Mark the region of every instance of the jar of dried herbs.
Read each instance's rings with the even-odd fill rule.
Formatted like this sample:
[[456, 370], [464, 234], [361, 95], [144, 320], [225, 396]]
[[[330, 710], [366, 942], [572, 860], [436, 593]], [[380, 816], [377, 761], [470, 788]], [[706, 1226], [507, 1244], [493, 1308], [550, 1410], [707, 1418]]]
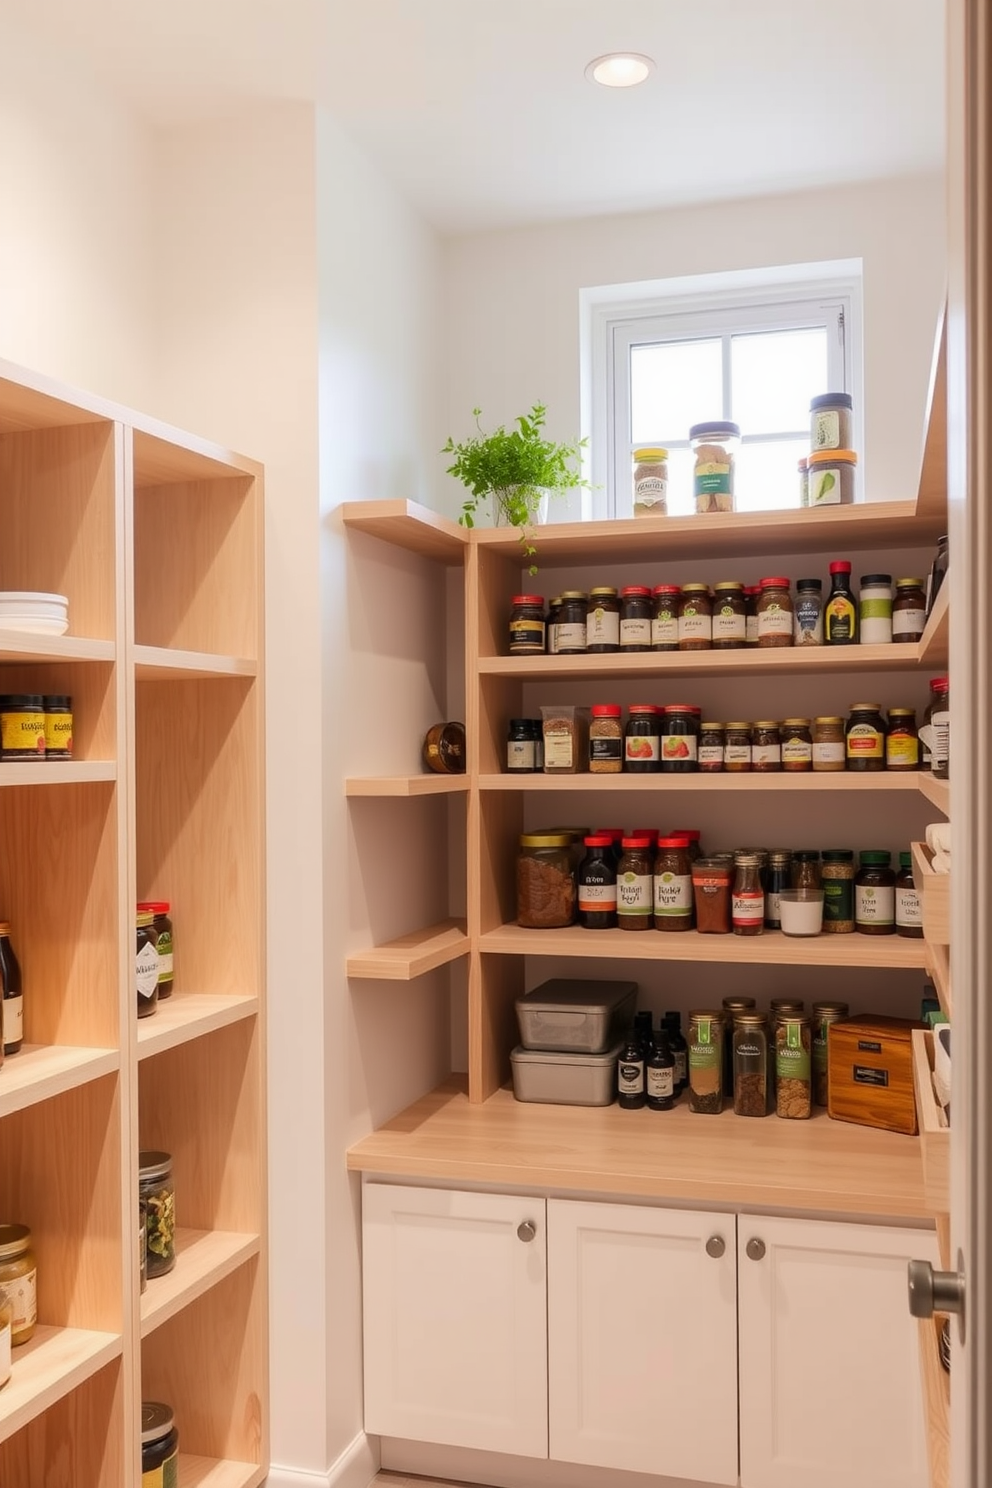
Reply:
[[733, 1044], [733, 1030], [738, 1015], [755, 1011], [756, 999], [749, 996], [730, 996], [722, 998], [722, 1010], [725, 1026], [725, 1034], [723, 1056], [723, 1088], [726, 1098], [733, 1099], [734, 1089]]
[[830, 1024], [846, 1019], [849, 1014], [849, 1004], [839, 1001], [817, 1001], [812, 1004], [812, 1061], [814, 1102], [817, 1106], [826, 1107], [828, 1103], [828, 1029]]
[[589, 732], [589, 772], [594, 773], [620, 773], [623, 768], [623, 732], [620, 706], [615, 704], [592, 705]]
[[689, 1016], [688, 1047], [689, 1093], [689, 1111], [700, 1114], [720, 1114], [723, 1107], [723, 1040], [725, 1035], [724, 1018], [716, 1011], [692, 1011]]
[[176, 1259], [175, 1244], [176, 1227], [175, 1206], [175, 1192], [172, 1174], [172, 1156], [167, 1152], [150, 1150], [139, 1153], [139, 1199], [145, 1204], [146, 1214], [147, 1277], [152, 1278], [166, 1274], [174, 1268]]
[[571, 837], [565, 833], [522, 834], [517, 862], [517, 923], [524, 928], [561, 928], [572, 924], [575, 918], [576, 896]]
[[746, 721], [731, 721], [726, 724], [724, 752], [724, 769], [730, 773], [752, 772], [751, 724]]
[[777, 1024], [775, 1032], [776, 1091], [776, 1111], [778, 1116], [787, 1119], [808, 1119], [812, 1113], [811, 1030], [810, 1020], [806, 1017], [785, 1016]]
[[824, 933], [853, 933], [855, 929], [854, 898], [854, 854], [852, 850], [824, 850], [822, 857], [821, 877], [824, 894], [824, 907], [822, 928]]
[[622, 840], [623, 853], [617, 871], [617, 924], [620, 929], [635, 931], [651, 929], [653, 924], [654, 887], [652, 843], [648, 837], [627, 837]]
[[675, 652], [679, 650], [678, 606], [681, 590], [679, 585], [659, 585], [653, 589], [653, 611], [651, 633], [651, 647], [652, 651]]
[[770, 1048], [768, 1024], [764, 1015], [754, 1010], [738, 1013], [734, 1020], [732, 1042], [733, 1064], [733, 1107], [735, 1114], [741, 1116], [762, 1117], [771, 1113], [771, 1081], [769, 1077]]
[[653, 873], [654, 927], [661, 931], [687, 931], [693, 928], [693, 884], [688, 840], [681, 837], [672, 836], [659, 838]]

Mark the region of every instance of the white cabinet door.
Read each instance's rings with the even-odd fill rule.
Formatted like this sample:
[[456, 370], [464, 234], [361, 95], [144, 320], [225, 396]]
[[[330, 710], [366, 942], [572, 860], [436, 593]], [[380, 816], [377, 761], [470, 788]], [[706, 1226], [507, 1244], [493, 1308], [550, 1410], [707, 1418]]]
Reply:
[[540, 1457], [547, 1457], [547, 1352], [545, 1200], [365, 1183], [363, 1194], [365, 1385], [365, 1426], [372, 1433]]
[[916, 1255], [937, 1262], [936, 1237], [925, 1231], [743, 1215], [739, 1219], [739, 1263], [741, 1488], [888, 1488], [929, 1488], [922, 1412], [917, 1326], [907, 1306], [907, 1261]]
[[738, 1483], [735, 1215], [553, 1200], [548, 1201], [549, 1322], [549, 1446], [552, 1459], [722, 1484]]

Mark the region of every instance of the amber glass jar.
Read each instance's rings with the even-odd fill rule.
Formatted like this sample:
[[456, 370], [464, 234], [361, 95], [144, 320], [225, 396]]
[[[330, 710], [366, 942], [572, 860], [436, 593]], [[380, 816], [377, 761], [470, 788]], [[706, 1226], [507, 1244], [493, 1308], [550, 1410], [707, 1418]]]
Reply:
[[687, 931], [693, 928], [693, 886], [689, 848], [685, 838], [672, 836], [659, 838], [657, 855], [654, 864], [654, 927], [661, 931]]
[[860, 772], [885, 771], [885, 760], [886, 726], [878, 703], [860, 703], [852, 705], [846, 729], [846, 749], [847, 769]]
[[652, 644], [653, 601], [650, 588], [643, 586], [627, 586], [622, 589], [620, 595], [620, 651], [625, 653], [650, 652]]
[[781, 737], [778, 722], [765, 720], [755, 722], [751, 731], [752, 753], [752, 770], [757, 773], [780, 772], [782, 768], [782, 760]]
[[781, 727], [782, 768], [786, 772], [807, 772], [812, 770], [812, 737], [809, 719], [785, 719]]
[[752, 768], [751, 724], [745, 721], [727, 722], [725, 734], [724, 767], [727, 772], [733, 773], [750, 772]]
[[746, 618], [746, 646], [755, 648], [758, 644], [758, 620], [757, 609], [760, 590], [758, 585], [753, 586], [746, 586], [744, 591]]
[[886, 769], [890, 771], [914, 771], [919, 769], [920, 745], [915, 709], [903, 708], [890, 708], [888, 716], [888, 724], [885, 746], [885, 757]]
[[572, 655], [585, 654], [587, 638], [587, 617], [588, 601], [586, 593], [582, 591], [563, 591], [556, 629], [556, 655]]
[[617, 924], [620, 929], [635, 931], [652, 929], [653, 922], [654, 894], [652, 845], [648, 837], [625, 837], [622, 841], [622, 854], [617, 870]]
[[563, 832], [523, 834], [519, 840], [520, 848], [517, 861], [517, 923], [523, 927], [541, 929], [566, 927], [574, 923], [576, 907], [575, 876], [571, 836]]
[[691, 583], [683, 586], [679, 600], [678, 613], [679, 651], [696, 651], [712, 648], [712, 602], [708, 586], [701, 583]]
[[895, 934], [895, 875], [890, 866], [891, 854], [886, 851], [863, 851], [860, 855], [860, 869], [855, 881], [855, 926], [858, 933], [873, 935]]
[[926, 621], [926, 599], [924, 579], [911, 577], [896, 579], [896, 593], [892, 608], [892, 643], [917, 643], [922, 636]]
[[730, 934], [732, 929], [731, 910], [731, 898], [734, 870], [732, 862], [726, 859], [710, 858], [699, 858], [691, 866], [696, 927], [699, 934]]
[[724, 754], [726, 726], [723, 722], [702, 721], [698, 747], [698, 764], [700, 772], [711, 773], [722, 772], [724, 768]]
[[661, 724], [662, 710], [655, 705], [643, 704], [631, 704], [625, 734], [624, 770], [631, 773], [659, 773], [661, 768]]
[[801, 850], [793, 850], [791, 866], [791, 889], [796, 890], [818, 889], [822, 887], [821, 877], [820, 854], [818, 850]]
[[794, 610], [789, 581], [786, 577], [767, 577], [760, 581], [760, 592], [757, 604], [758, 632], [758, 646], [764, 648], [793, 646]]
[[28, 1342], [35, 1332], [37, 1321], [37, 1265], [31, 1242], [31, 1231], [27, 1226], [19, 1224], [1, 1224], [0, 1229], [0, 1290], [5, 1290], [13, 1308], [11, 1343], [16, 1347]]
[[651, 647], [653, 651], [674, 652], [679, 650], [679, 631], [678, 614], [681, 589], [676, 585], [658, 585], [653, 590], [653, 614], [651, 632]]
[[746, 606], [743, 583], [735, 581], [723, 581], [715, 585], [713, 593], [712, 638], [713, 649], [736, 649], [746, 647]]
[[742, 936], [754, 936], [762, 934], [764, 929], [764, 893], [761, 877], [761, 857], [757, 854], [737, 853], [734, 860], [735, 870], [732, 898], [732, 933]]
[[813, 719], [812, 734], [813, 745], [812, 756], [812, 768], [814, 772], [833, 772], [846, 770], [846, 749], [845, 720], [840, 716], [820, 716]]
[[924, 933], [921, 904], [914, 880], [913, 873], [912, 852], [904, 851], [899, 854], [900, 869], [895, 881], [895, 910], [896, 932], [900, 937], [923, 939]]
[[522, 594], [513, 596], [509, 624], [509, 650], [511, 655], [543, 654], [545, 650], [545, 622], [543, 597], [538, 595]]
[[586, 651], [591, 654], [617, 653], [620, 648], [620, 601], [617, 589], [605, 586], [590, 589], [586, 621]]
[[696, 710], [688, 705], [671, 704], [662, 709], [661, 736], [661, 770], [666, 773], [695, 773], [698, 769], [698, 726]]

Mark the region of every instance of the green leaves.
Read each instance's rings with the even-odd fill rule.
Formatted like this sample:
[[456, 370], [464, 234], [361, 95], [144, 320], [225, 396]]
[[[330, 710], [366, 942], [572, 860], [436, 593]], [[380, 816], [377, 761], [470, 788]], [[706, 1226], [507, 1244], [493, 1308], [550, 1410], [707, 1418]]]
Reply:
[[490, 501], [496, 518], [501, 510], [509, 525], [522, 526], [533, 521], [544, 490], [562, 490], [585, 485], [579, 469], [580, 451], [586, 442], [558, 443], [543, 437], [547, 407], [537, 402], [527, 414], [518, 417], [513, 427], [502, 426], [487, 435], [480, 425], [481, 409], [473, 409], [478, 434], [457, 443], [450, 437], [441, 452], [455, 456], [446, 471], [460, 480], [470, 493], [463, 506], [462, 524], [469, 527], [480, 502]]

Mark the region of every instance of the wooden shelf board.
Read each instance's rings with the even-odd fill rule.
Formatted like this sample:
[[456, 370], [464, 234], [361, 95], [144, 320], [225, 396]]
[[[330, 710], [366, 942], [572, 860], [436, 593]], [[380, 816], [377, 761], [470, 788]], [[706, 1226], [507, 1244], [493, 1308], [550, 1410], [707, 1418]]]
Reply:
[[259, 1009], [258, 997], [252, 996], [234, 996], [189, 992], [175, 992], [167, 999], [157, 1004], [155, 1014], [137, 1021], [138, 1060], [143, 1060], [218, 1029], [256, 1015]]
[[348, 976], [354, 978], [393, 980], [410, 980], [467, 954], [470, 946], [463, 922], [448, 920], [396, 939], [381, 946], [354, 953], [347, 958], [346, 971]]
[[918, 778], [920, 791], [934, 806], [946, 816], [950, 815], [950, 782], [935, 778], [929, 771], [920, 771]]
[[185, 650], [138, 645], [134, 647], [134, 662], [136, 679], [144, 681], [239, 677], [251, 678], [257, 675], [257, 663], [251, 659]]
[[256, 463], [234, 452], [141, 414], [132, 414], [129, 420], [133, 428], [133, 449], [134, 483], [136, 490], [172, 484], [249, 476], [259, 473], [261, 469]]
[[939, 1316], [919, 1321], [919, 1336], [925, 1429], [927, 1441], [931, 1488], [950, 1488], [950, 1376], [940, 1363], [939, 1334], [944, 1318]]
[[[110, 421], [119, 415], [115, 407], [89, 394], [76, 392], [6, 360], [0, 360], [0, 433], [7, 433], [49, 429]], [[64, 395], [71, 392], [73, 402], [65, 401]]]
[[921, 901], [924, 935], [928, 943], [946, 946], [950, 945], [950, 928], [951, 874], [934, 873], [932, 866], [933, 855], [925, 843], [911, 842], [913, 864], [913, 880]]
[[939, 591], [931, 614], [928, 618], [924, 633], [919, 643], [920, 664], [930, 669], [947, 668], [949, 653], [949, 586], [946, 578]]
[[71, 760], [67, 761], [25, 760], [0, 764], [0, 788], [20, 786], [69, 785], [114, 782], [117, 778], [117, 765], [115, 761], [95, 760]]
[[822, 934], [816, 937], [796, 937], [773, 931], [754, 937], [711, 934], [701, 935], [696, 931], [665, 933], [652, 930], [634, 933], [622, 930], [589, 931], [577, 926], [551, 930], [534, 930], [509, 923], [478, 937], [478, 949], [487, 954], [601, 957], [613, 960], [667, 960], [746, 964], [923, 969], [925, 962], [924, 941], [891, 935], [878, 938], [859, 934]]
[[[925, 546], [944, 530], [936, 515], [917, 516], [915, 501], [886, 503], [869, 503], [829, 509], [710, 515], [681, 518], [632, 518], [623, 520], [543, 525], [536, 530], [537, 564], [543, 569], [589, 562], [594, 557], [597, 563], [654, 562], [693, 558], [756, 557], [777, 553], [859, 551], [887, 547]], [[492, 549], [519, 563], [519, 533], [513, 528], [474, 529], [471, 539], [483, 549]]]
[[462, 1080], [454, 1077], [350, 1149], [347, 1159], [350, 1170], [466, 1184], [476, 1182], [611, 1195], [906, 1218], [930, 1217], [923, 1189], [918, 1138], [834, 1121], [819, 1110], [810, 1121], [782, 1121], [773, 1115], [761, 1120], [736, 1117], [729, 1109], [716, 1118], [690, 1114], [684, 1097], [672, 1112], [624, 1111], [617, 1106], [591, 1108], [516, 1102], [510, 1089], [501, 1089], [482, 1104], [470, 1104]]
[[468, 775], [417, 774], [406, 776], [372, 777], [350, 777], [345, 780], [345, 795], [352, 798], [375, 798], [416, 797], [428, 795], [466, 793], [469, 787]]
[[773, 793], [820, 792], [834, 793], [839, 792], [895, 793], [915, 792], [921, 789], [919, 772], [863, 774], [856, 772], [807, 772], [800, 774], [749, 772], [751, 773], [610, 775], [584, 773], [577, 775], [515, 775], [510, 773], [479, 776], [479, 786], [483, 792], [575, 792], [633, 793], [642, 792], [676, 794], [684, 792], [727, 793], [760, 791]]
[[33, 1339], [13, 1351], [13, 1371], [11, 1379], [0, 1394], [0, 1442], [8, 1438], [122, 1353], [122, 1338], [119, 1334], [38, 1325]]
[[950, 1130], [935, 1094], [932, 1081], [934, 1035], [930, 1030], [914, 1029], [912, 1033], [913, 1077], [919, 1126], [924, 1189], [931, 1212], [946, 1214], [950, 1211], [949, 1185]]
[[161, 1277], [150, 1278], [140, 1300], [141, 1336], [146, 1337], [246, 1261], [259, 1253], [261, 1241], [258, 1234], [176, 1229], [176, 1265], [172, 1271]]
[[462, 564], [469, 542], [469, 532], [456, 523], [415, 502], [399, 500], [344, 503], [340, 509], [344, 525], [349, 528], [367, 533], [409, 551], [452, 565]]
[[26, 1045], [15, 1055], [7, 1056], [0, 1072], [0, 1118], [117, 1071], [120, 1067], [120, 1056], [116, 1050], [55, 1045]]
[[948, 1020], [953, 1021], [949, 947], [925, 942], [925, 950], [926, 968], [935, 984], [941, 1008]]
[[67, 635], [55, 636], [0, 629], [0, 661], [21, 663], [63, 661], [92, 661], [112, 663], [116, 655], [116, 648], [113, 641]]
[[598, 679], [611, 680], [675, 677], [700, 678], [715, 676], [821, 674], [916, 670], [919, 666], [919, 645], [913, 644], [765, 649], [664, 653], [648, 653], [565, 656], [540, 655], [527, 658], [512, 656], [483, 656], [478, 659], [478, 672], [482, 675], [537, 680]]
[[267, 1470], [261, 1466], [229, 1460], [220, 1460], [180, 1453], [178, 1464], [178, 1488], [256, 1488], [266, 1480]]

